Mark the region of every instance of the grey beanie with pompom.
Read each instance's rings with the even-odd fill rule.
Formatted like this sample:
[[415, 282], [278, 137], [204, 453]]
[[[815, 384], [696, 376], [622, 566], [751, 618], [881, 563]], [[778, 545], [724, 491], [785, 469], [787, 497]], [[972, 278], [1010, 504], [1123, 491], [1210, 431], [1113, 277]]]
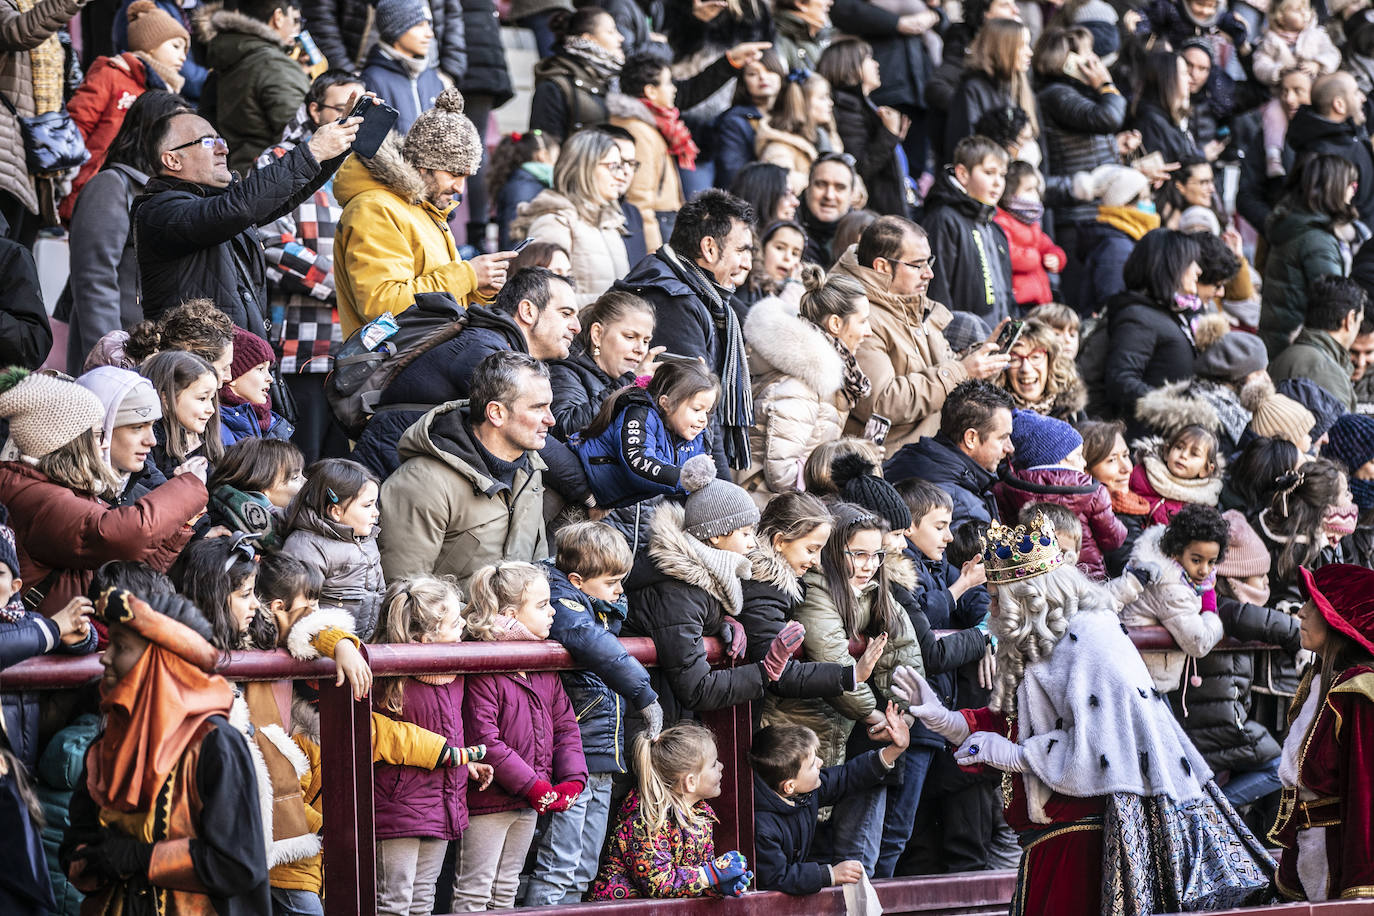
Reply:
[[438, 95], [434, 107], [422, 113], [414, 122], [404, 141], [403, 154], [407, 162], [417, 168], [447, 171], [457, 175], [470, 176], [476, 173], [482, 161], [482, 143], [478, 130], [471, 120], [464, 115], [464, 99], [458, 88], [448, 88]]
[[758, 523], [760, 512], [749, 493], [734, 483], [717, 478], [714, 460], [708, 455], [696, 455], [684, 462], [679, 479], [682, 488], [688, 491], [684, 513], [684, 530], [699, 540], [706, 541]]

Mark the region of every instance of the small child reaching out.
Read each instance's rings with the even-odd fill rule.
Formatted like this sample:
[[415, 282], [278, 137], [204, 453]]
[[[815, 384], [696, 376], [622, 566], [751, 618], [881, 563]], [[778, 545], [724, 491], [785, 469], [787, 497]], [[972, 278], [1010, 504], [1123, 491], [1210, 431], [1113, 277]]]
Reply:
[[837, 766], [822, 767], [817, 734], [808, 727], [796, 725], [770, 725], [755, 734], [748, 760], [754, 771], [756, 865], [759, 889], [802, 895], [816, 893], [826, 886], [858, 883], [865, 875], [863, 864], [855, 859], [826, 865], [812, 860], [811, 854], [820, 808], [832, 805], [852, 790], [866, 790], [880, 784], [909, 744], [909, 729], [897, 704], [888, 702], [881, 731], [869, 733], [873, 737], [892, 741], [888, 747], [864, 753]]
[[1025, 308], [1051, 303], [1054, 298], [1048, 274], [1062, 272], [1067, 260], [1064, 250], [1054, 242], [1041, 226], [1044, 213], [1043, 194], [1044, 182], [1036, 167], [1017, 159], [1008, 165], [1005, 188], [998, 204], [994, 220], [1006, 235], [1011, 260], [1013, 293], [1018, 307]]
[[1164, 625], [1182, 650], [1147, 651], [1141, 653], [1159, 691], [1172, 691], [1181, 685], [1187, 657], [1199, 658], [1209, 653], [1223, 635], [1223, 626], [1216, 612], [1216, 565], [1224, 558], [1230, 535], [1228, 523], [1215, 508], [1190, 504], [1181, 509], [1166, 526], [1155, 526], [1144, 531], [1136, 543], [1128, 569], [1139, 567], [1148, 568], [1152, 582], [1142, 590], [1141, 596], [1123, 608], [1120, 615], [1126, 627]]
[[712, 734], [705, 727], [689, 721], [664, 730], [656, 739], [643, 734], [636, 739], [635, 756], [638, 784], [627, 797], [619, 813], [602, 869], [591, 889], [589, 899], [718, 897], [742, 895], [754, 877], [741, 853], [735, 850], [716, 856], [712, 828], [716, 818], [707, 801], [720, 795], [723, 769]]
[[1193, 504], [1214, 507], [1219, 499], [1223, 483], [1218, 453], [1219, 445], [1216, 435], [1202, 426], [1189, 425], [1176, 432], [1162, 448], [1147, 450], [1132, 472], [1129, 482], [1129, 489], [1150, 503], [1149, 523], [1153, 525], [1165, 524], [1186, 505]]

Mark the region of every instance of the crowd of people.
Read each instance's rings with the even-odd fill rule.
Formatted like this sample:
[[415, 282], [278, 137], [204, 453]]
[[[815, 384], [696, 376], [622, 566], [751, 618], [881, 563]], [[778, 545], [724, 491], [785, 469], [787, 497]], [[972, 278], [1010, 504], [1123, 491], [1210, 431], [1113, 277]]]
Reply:
[[[1058, 2], [875, 0], [231, 0], [222, 3], [29, 1], [0, 9], [0, 441], [0, 667], [49, 652], [101, 655], [104, 676], [93, 690], [4, 693], [0, 777], [4, 913], [321, 913], [325, 861], [318, 682], [230, 682], [218, 673], [230, 650], [271, 649], [333, 661], [337, 685], [372, 707], [377, 913], [418, 915], [627, 898], [799, 894], [886, 877], [1017, 867], [1016, 914], [1154, 912], [1374, 896], [1374, 788], [1364, 761], [1374, 736], [1374, 285], [1374, 151], [1366, 127], [1374, 62], [1374, 10], [1366, 0]], [[572, 671], [373, 678], [364, 644], [555, 640]], [[712, 806], [727, 767], [700, 715], [746, 703], [752, 711], [753, 856], [715, 848]], [[497, 137], [491, 113], [514, 99], [501, 21], [530, 31], [539, 52], [526, 130]], [[58, 354], [30, 248], [40, 232], [68, 234], [71, 274], [54, 316], [69, 332]], [[617, 637], [650, 637], [658, 664], [646, 669]]]

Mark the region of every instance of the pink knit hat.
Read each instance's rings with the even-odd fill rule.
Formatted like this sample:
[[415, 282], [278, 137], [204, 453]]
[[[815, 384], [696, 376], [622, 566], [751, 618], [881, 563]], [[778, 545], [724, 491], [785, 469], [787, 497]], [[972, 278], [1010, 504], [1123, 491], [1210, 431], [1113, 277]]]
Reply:
[[1228, 510], [1222, 514], [1230, 529], [1229, 542], [1225, 557], [1216, 567], [1216, 574], [1226, 578], [1243, 579], [1253, 576], [1269, 574], [1271, 566], [1271, 557], [1263, 542], [1242, 513], [1236, 510]]

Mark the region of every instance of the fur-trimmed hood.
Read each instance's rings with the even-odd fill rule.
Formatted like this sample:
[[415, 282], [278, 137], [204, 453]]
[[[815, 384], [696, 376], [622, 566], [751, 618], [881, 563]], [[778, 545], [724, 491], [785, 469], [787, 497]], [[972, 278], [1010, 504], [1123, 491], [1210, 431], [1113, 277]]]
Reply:
[[1185, 380], [1167, 384], [1149, 391], [1136, 402], [1136, 418], [1161, 436], [1170, 436], [1188, 425], [1198, 425], [1216, 434], [1220, 426], [1220, 420], [1211, 404], [1193, 393], [1193, 380]]
[[1159, 577], [1151, 587], [1167, 587], [1174, 584], [1182, 585], [1178, 578], [1182, 573], [1182, 567], [1173, 559], [1163, 554], [1161, 546], [1161, 540], [1167, 526], [1163, 525], [1154, 525], [1144, 530], [1137, 539], [1131, 551], [1131, 562], [1135, 565], [1151, 564], [1157, 568]]
[[761, 154], [764, 149], [771, 144], [776, 143], [790, 147], [794, 152], [812, 163], [819, 155], [816, 147], [799, 135], [780, 130], [770, 125], [767, 116], [756, 127], [755, 150], [756, 154]]
[[571, 223], [582, 222], [593, 224], [597, 229], [618, 231], [625, 225], [625, 216], [617, 203], [601, 207], [594, 220], [572, 200], [560, 192], [550, 188], [540, 191], [532, 200], [519, 204], [517, 209], [518, 215], [511, 223], [512, 238], [525, 237], [532, 223], [539, 217], [550, 214], [561, 215]]
[[289, 47], [293, 42], [285, 40], [266, 23], [247, 15], [227, 9], [220, 3], [213, 3], [202, 6], [193, 13], [191, 17], [193, 28], [199, 40], [207, 45], [218, 36], [228, 33], [238, 33], [248, 35], [285, 48]]
[[[1155, 497], [1185, 503], [1196, 503], [1213, 507], [1217, 504], [1223, 484], [1225, 461], [1221, 454], [1217, 454], [1215, 471], [1209, 477], [1192, 480], [1179, 480], [1170, 473], [1165, 461], [1166, 443], [1157, 436], [1132, 442], [1132, 449], [1139, 454], [1139, 460], [1132, 474], [1133, 483], [1141, 477], [1147, 482]], [[1151, 494], [1142, 492], [1133, 485], [1132, 489], [1149, 499]]]
[[384, 140], [375, 156], [369, 159], [353, 155], [341, 166], [333, 181], [333, 191], [340, 206], [346, 206], [350, 200], [365, 191], [377, 188], [388, 190], [408, 203], [418, 206], [426, 202], [425, 185], [418, 170], [405, 159], [402, 153], [400, 136], [393, 132]]
[[796, 576], [791, 567], [786, 561], [771, 545], [762, 542], [748, 554], [751, 568], [750, 579], [773, 588], [785, 595], [793, 605], [800, 602], [804, 594], [800, 578]]
[[796, 313], [781, 298], [769, 296], [759, 301], [750, 310], [744, 324], [744, 336], [754, 358], [767, 365], [757, 367], [751, 366], [751, 375], [760, 376], [770, 369], [787, 376], [795, 377], [822, 398], [830, 399], [844, 386], [844, 366], [840, 356], [823, 331]]
[[607, 95], [606, 100], [608, 115], [613, 118], [633, 119], [641, 121], [657, 129], [656, 121], [652, 113], [641, 99], [631, 97], [621, 92], [612, 92]]
[[890, 584], [901, 587], [909, 591], [914, 591], [918, 584], [918, 575], [914, 560], [903, 552], [889, 555], [885, 565]]
[[748, 557], [715, 548], [688, 534], [684, 527], [684, 508], [676, 503], [665, 502], [655, 510], [650, 526], [649, 556], [661, 573], [704, 591], [720, 603], [726, 613], [735, 616], [743, 609], [742, 581], [751, 577], [751, 565]]

